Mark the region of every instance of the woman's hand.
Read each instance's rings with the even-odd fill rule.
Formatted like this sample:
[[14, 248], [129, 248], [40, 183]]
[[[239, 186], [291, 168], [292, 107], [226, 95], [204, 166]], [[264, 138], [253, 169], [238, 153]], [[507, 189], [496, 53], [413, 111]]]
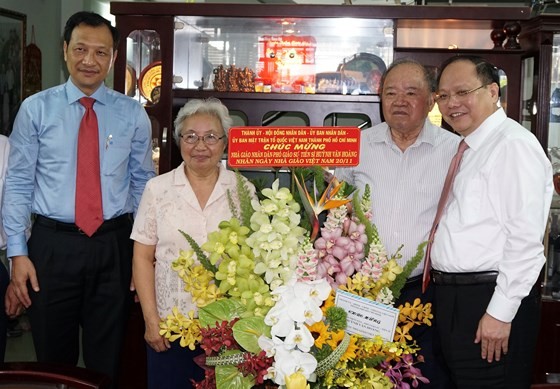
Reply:
[[165, 338], [159, 334], [159, 320], [155, 319], [154, 320], [146, 321], [146, 328], [144, 337], [149, 346], [157, 352], [161, 352], [166, 351], [170, 348], [170, 342]]

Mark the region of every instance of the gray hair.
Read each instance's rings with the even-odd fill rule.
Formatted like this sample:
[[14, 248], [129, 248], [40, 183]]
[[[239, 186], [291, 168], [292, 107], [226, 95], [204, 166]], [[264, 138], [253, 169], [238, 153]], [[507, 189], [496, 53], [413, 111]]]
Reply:
[[182, 123], [188, 118], [197, 114], [208, 115], [217, 118], [219, 121], [226, 137], [225, 143], [227, 144], [227, 136], [229, 128], [233, 125], [233, 121], [229, 114], [228, 108], [218, 99], [213, 97], [205, 99], [191, 99], [180, 109], [174, 122], [174, 136], [175, 142], [179, 145], [180, 138], [182, 127]]
[[437, 85], [434, 72], [418, 61], [411, 58], [401, 58], [393, 61], [383, 75], [381, 81], [380, 91], [382, 91], [386, 79], [388, 75], [392, 70], [401, 65], [413, 65], [419, 68], [422, 72], [426, 83], [430, 92], [435, 92], [437, 88]]

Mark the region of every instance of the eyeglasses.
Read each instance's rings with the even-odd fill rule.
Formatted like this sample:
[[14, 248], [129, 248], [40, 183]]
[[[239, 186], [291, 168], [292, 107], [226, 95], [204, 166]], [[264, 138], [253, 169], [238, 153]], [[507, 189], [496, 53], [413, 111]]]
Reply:
[[221, 139], [225, 138], [225, 135], [219, 137], [215, 134], [212, 133], [203, 135], [204, 136], [199, 136], [193, 133], [189, 133], [187, 134], [180, 134], [179, 136], [183, 141], [184, 143], [189, 144], [196, 144], [200, 140], [202, 140], [204, 144], [209, 145], [214, 145], [218, 143]]
[[461, 90], [454, 94], [437, 93], [435, 99], [438, 103], [443, 103], [448, 102], [451, 98], [452, 97], [456, 97], [457, 100], [461, 100], [465, 99], [468, 95], [478, 90], [487, 86], [489, 84], [484, 84], [480, 86], [470, 90]]

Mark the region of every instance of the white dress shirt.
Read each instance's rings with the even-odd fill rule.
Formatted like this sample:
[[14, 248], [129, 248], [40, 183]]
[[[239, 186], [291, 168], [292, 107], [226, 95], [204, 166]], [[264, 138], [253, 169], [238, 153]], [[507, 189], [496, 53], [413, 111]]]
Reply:
[[[426, 119], [424, 127], [416, 141], [403, 152], [394, 142], [388, 124], [382, 123], [361, 132], [360, 162], [357, 167], [335, 169], [335, 176], [359, 188], [359, 196], [363, 195], [366, 184], [370, 185], [371, 193], [373, 220], [377, 227], [381, 239], [390, 255], [395, 253], [402, 244], [402, 257], [398, 262], [402, 266], [415, 255], [419, 244], [427, 240], [437, 210], [437, 206], [449, 164], [457, 150], [460, 138], [448, 131], [438, 127]], [[410, 274], [413, 276], [422, 274], [423, 262]]]
[[[8, 163], [9, 149], [9, 142], [7, 137], [3, 135], [0, 135], [0, 215], [1, 217], [3, 207], [2, 204], [4, 189], [4, 185], [6, 172]], [[6, 245], [7, 240], [4, 229], [0, 222], [0, 249], [4, 249]]]
[[478, 129], [464, 139], [470, 147], [465, 152], [450, 195], [447, 206], [436, 233], [431, 254], [433, 268], [445, 272], [466, 272], [499, 271], [497, 286], [486, 312], [500, 321], [512, 322], [523, 298], [528, 295], [538, 277], [545, 260], [542, 243], [553, 192], [551, 165], [537, 139], [527, 130], [512, 119], [507, 118], [503, 110], [499, 109], [484, 121]]

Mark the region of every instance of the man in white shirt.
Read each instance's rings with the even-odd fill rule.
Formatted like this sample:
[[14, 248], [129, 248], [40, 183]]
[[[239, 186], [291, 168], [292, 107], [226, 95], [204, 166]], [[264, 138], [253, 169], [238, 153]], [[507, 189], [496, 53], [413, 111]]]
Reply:
[[[394, 61], [382, 77], [381, 100], [385, 122], [362, 131], [361, 138], [360, 162], [357, 167], [336, 169], [335, 176], [357, 187], [362, 195], [366, 184], [370, 184], [373, 219], [388, 253], [393, 255], [402, 244], [400, 263], [401, 267], [415, 255], [419, 244], [426, 241], [436, 213], [438, 201], [444, 182], [448, 166], [457, 149], [459, 137], [433, 124], [426, 118], [435, 104], [435, 78], [421, 63], [408, 59]], [[450, 389], [450, 382], [442, 363], [437, 362], [438, 345], [432, 343], [433, 328], [425, 326], [412, 328], [412, 335], [421, 348], [420, 353], [424, 358], [426, 363], [419, 364], [422, 374], [430, 380], [430, 388]], [[420, 298], [424, 304], [431, 301], [432, 291], [430, 287], [422, 296], [421, 285], [422, 262], [412, 273], [395, 306]]]
[[[23, 310], [23, 306], [13, 293], [6, 294], [10, 279], [8, 271], [3, 263], [0, 263], [0, 362], [4, 361], [6, 347], [7, 335], [8, 317], [14, 317], [20, 315]], [[6, 174], [9, 151], [9, 144], [8, 139], [5, 135], [0, 135], [0, 205], [2, 202], [5, 176]], [[4, 250], [6, 246], [6, 236], [2, 226], [0, 223], [0, 249]], [[0, 207], [0, 217], [2, 213]]]
[[454, 381], [461, 388], [529, 388], [539, 320], [539, 297], [535, 284], [545, 260], [542, 242], [553, 191], [551, 165], [537, 139], [527, 130], [507, 116], [498, 105], [500, 88], [498, 70], [482, 58], [471, 56], [455, 56], [442, 65], [436, 99], [444, 119], [462, 136], [469, 147], [465, 152], [448, 200], [447, 207], [439, 224], [432, 249], [432, 279], [435, 286], [435, 301], [437, 329], [441, 337], [444, 357], [451, 370]]

